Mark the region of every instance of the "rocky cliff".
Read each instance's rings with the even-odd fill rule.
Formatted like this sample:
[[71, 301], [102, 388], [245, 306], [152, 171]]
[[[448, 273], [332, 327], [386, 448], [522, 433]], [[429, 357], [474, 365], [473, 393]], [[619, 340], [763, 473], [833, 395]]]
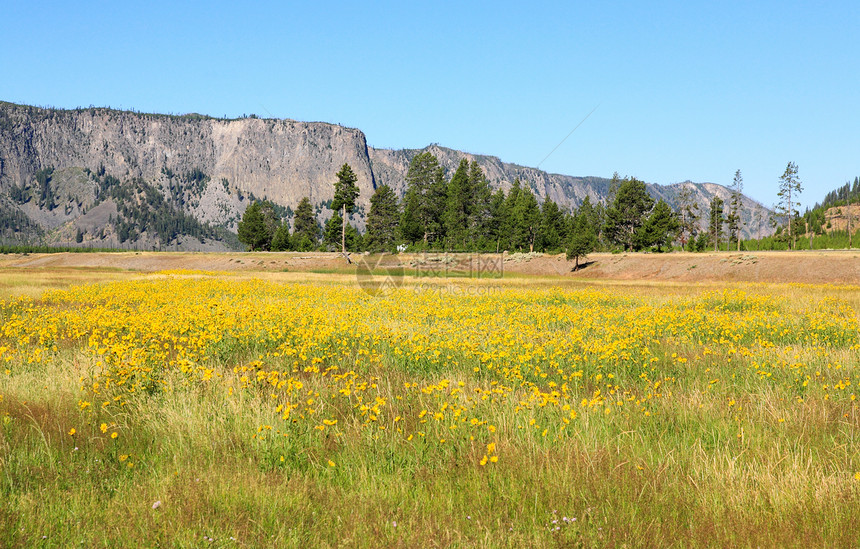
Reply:
[[[345, 162], [357, 173], [360, 191], [358, 225], [363, 228], [363, 215], [369, 208], [369, 199], [377, 185], [388, 184], [402, 194], [409, 160], [423, 150], [386, 150], [369, 148], [362, 131], [326, 123], [251, 118], [219, 119], [194, 114], [181, 116], [147, 114], [101, 108], [65, 110], [39, 108], [0, 102], [0, 214], [6, 235], [39, 231], [55, 241], [68, 241], [84, 232], [87, 239], [99, 239], [109, 244], [122, 237], [115, 221], [132, 209], [148, 204], [147, 216], [174, 216], [172, 223], [183, 228], [198, 223], [233, 231], [250, 198], [266, 198], [286, 208], [294, 208], [302, 197], [308, 196], [323, 219], [329, 215], [324, 205], [333, 195], [334, 175]], [[507, 189], [516, 177], [530, 185], [541, 200], [545, 195], [565, 206], [577, 206], [586, 195], [596, 202], [606, 198], [608, 179], [549, 174], [540, 170], [506, 163], [495, 157], [472, 155], [434, 145], [428, 148], [452, 174], [461, 158], [478, 161], [493, 186]], [[709, 184], [691, 184], [704, 209], [712, 195], [728, 196], [725, 187]], [[678, 186], [650, 186], [651, 193], [673, 203]], [[209, 242], [224, 240], [201, 228], [183, 234], [207, 234]], [[188, 249], [197, 247], [186, 238], [172, 245]], [[128, 181], [137, 181], [134, 192], [118, 189]], [[759, 228], [750, 218], [753, 235]], [[152, 193], [160, 193], [164, 203]], [[144, 231], [152, 237], [154, 229]]]

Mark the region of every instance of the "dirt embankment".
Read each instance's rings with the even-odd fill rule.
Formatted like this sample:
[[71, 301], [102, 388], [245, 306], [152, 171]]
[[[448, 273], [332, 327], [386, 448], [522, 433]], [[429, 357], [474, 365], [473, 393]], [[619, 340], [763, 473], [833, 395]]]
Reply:
[[[407, 269], [432, 269], [444, 273], [448, 267], [456, 275], [463, 276], [462, 265], [479, 263], [507, 276], [541, 276], [565, 278], [693, 282], [702, 281], [794, 282], [811, 283], [860, 284], [860, 250], [842, 251], [758, 252], [748, 253], [591, 254], [585, 266], [574, 272], [572, 262], [566, 260], [563, 255], [519, 254], [491, 255], [475, 257], [460, 253], [449, 256], [404, 254], [397, 257]], [[12, 254], [0, 256], [0, 269], [47, 269], [58, 268], [111, 269], [150, 272], [170, 270], [293, 272], [322, 272], [345, 273], [355, 271], [355, 264], [349, 266], [339, 253], [238, 253], [128, 252], [114, 253]], [[353, 254], [353, 260], [361, 260], [361, 254]]]

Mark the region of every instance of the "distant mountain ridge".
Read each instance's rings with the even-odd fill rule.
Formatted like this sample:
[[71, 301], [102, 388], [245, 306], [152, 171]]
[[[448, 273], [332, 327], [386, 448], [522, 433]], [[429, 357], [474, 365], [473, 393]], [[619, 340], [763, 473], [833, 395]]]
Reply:
[[[593, 202], [606, 199], [610, 179], [595, 177], [574, 177], [506, 163], [493, 156], [474, 155], [434, 145], [421, 149], [388, 150], [369, 147], [362, 131], [329, 123], [257, 118], [221, 119], [195, 114], [181, 116], [120, 111], [106, 108], [54, 109], [0, 102], [0, 234], [4, 239], [39, 234], [47, 241], [79, 241], [107, 246], [131, 237], [147, 246], [171, 249], [223, 249], [236, 244], [225, 231], [235, 232], [237, 223], [252, 198], [268, 198], [289, 213], [305, 195], [310, 198], [322, 220], [330, 215], [325, 206], [333, 195], [334, 175], [343, 163], [349, 163], [358, 177], [359, 211], [354, 220], [361, 228], [375, 187], [386, 183], [402, 196], [409, 160], [420, 152], [431, 151], [451, 174], [461, 158], [478, 161], [493, 187], [508, 189], [516, 177], [531, 186], [541, 201], [545, 195], [565, 207], [575, 207], [588, 195]], [[728, 190], [720, 185], [690, 182], [666, 186], [649, 184], [649, 192], [673, 205], [681, 185], [689, 186], [704, 212], [712, 196], [728, 197]], [[769, 234], [766, 208], [746, 198], [747, 235]]]

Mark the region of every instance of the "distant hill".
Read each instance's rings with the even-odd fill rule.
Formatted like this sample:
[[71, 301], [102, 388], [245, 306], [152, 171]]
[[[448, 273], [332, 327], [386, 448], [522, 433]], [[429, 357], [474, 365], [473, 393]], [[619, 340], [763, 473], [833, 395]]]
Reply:
[[[462, 157], [477, 161], [494, 187], [508, 189], [516, 177], [531, 186], [541, 201], [545, 195], [566, 207], [575, 207], [588, 195], [593, 202], [606, 199], [610, 179], [598, 177], [574, 177], [506, 163], [493, 156], [474, 155], [434, 145], [421, 149], [388, 150], [369, 147], [362, 131], [328, 123], [259, 118], [221, 119], [198, 114], [178, 115], [149, 114], [101, 108], [62, 110], [0, 102], [0, 239], [53, 242], [105, 246], [131, 242], [141, 248], [200, 250], [230, 249], [238, 246], [235, 235], [238, 220], [252, 199], [272, 200], [288, 217], [303, 196], [309, 196], [322, 221], [331, 215], [325, 206], [333, 196], [334, 175], [343, 163], [349, 163], [357, 175], [360, 194], [356, 224], [362, 229], [371, 194], [380, 184], [388, 184], [401, 194], [405, 191], [405, 176], [411, 158], [424, 150], [434, 153], [451, 174]], [[673, 205], [680, 187], [689, 186], [704, 212], [713, 196], [728, 197], [728, 189], [717, 184], [688, 182], [665, 186], [649, 184], [649, 192]], [[746, 236], [771, 234], [767, 221], [770, 211], [749, 198], [745, 200]]]

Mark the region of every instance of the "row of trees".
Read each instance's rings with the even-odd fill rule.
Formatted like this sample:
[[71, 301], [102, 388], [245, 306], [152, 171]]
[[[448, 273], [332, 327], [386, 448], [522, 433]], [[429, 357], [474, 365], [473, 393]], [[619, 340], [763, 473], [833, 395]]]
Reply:
[[[295, 211], [292, 234], [287, 220], [281, 220], [270, 202], [255, 202], [247, 209], [239, 226], [239, 239], [253, 250], [286, 250], [339, 249], [345, 254], [348, 250], [393, 251], [400, 244], [419, 250], [494, 252], [505, 250], [555, 253], [566, 251], [572, 257], [581, 257], [596, 249], [649, 250], [664, 251], [677, 242], [685, 249], [696, 251], [719, 248], [724, 241], [740, 250], [742, 237], [743, 179], [740, 170], [736, 171], [727, 202], [717, 196], [711, 200], [709, 213], [701, 212], [689, 187], [679, 192], [675, 211], [663, 200], [655, 201], [648, 193], [645, 183], [634, 178], [613, 176], [606, 202], [593, 203], [587, 196], [576, 210], [565, 211], [547, 195], [540, 202], [531, 187], [516, 179], [509, 191], [493, 190], [478, 163], [462, 160], [449, 180], [434, 154], [423, 152], [412, 159], [406, 177], [406, 190], [401, 199], [388, 185], [380, 185], [371, 197], [365, 233], [361, 234], [349, 222], [359, 196], [356, 175], [348, 164], [344, 164], [336, 175], [333, 200], [328, 204], [333, 213], [323, 228], [318, 223], [309, 199], [305, 197]], [[797, 198], [801, 190], [796, 165], [789, 163], [780, 185], [781, 210], [776, 212], [790, 219], [797, 219]], [[703, 215], [707, 215], [707, 230], [701, 230]], [[795, 235], [789, 224], [788, 237]]]
[[567, 251], [572, 258], [580, 258], [598, 247], [638, 250], [651, 248], [662, 250], [671, 245], [679, 228], [678, 218], [665, 201], [655, 201], [647, 192], [645, 184], [633, 178], [614, 178], [610, 205], [593, 204], [587, 196], [576, 210], [566, 211], [546, 195], [540, 203], [531, 187], [516, 180], [506, 194], [501, 188], [493, 192], [482, 170], [476, 162], [461, 161], [450, 180], [445, 179], [443, 168], [432, 153], [422, 153], [413, 158], [407, 174], [407, 189], [401, 200], [387, 184], [379, 186], [370, 199], [370, 209], [366, 219], [366, 231], [362, 236], [347, 220], [354, 211], [359, 192], [353, 170], [346, 163], [338, 173], [330, 208], [333, 214], [321, 229], [308, 198], [303, 198], [294, 215], [292, 234], [287, 220], [280, 220], [270, 202], [254, 202], [247, 209], [239, 226], [239, 239], [252, 250], [312, 250], [322, 246], [328, 249], [382, 251], [392, 251], [400, 244], [423, 250], [498, 252], [502, 250], [557, 252]]

